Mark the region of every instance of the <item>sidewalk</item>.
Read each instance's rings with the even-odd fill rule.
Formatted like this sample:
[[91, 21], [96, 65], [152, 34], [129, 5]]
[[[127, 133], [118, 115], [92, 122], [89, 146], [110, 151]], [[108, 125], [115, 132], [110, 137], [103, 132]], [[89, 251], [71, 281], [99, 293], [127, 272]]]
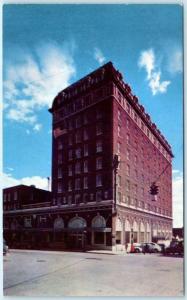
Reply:
[[89, 250], [85, 252], [88, 253], [101, 254], [116, 255], [125, 255], [128, 254], [124, 251], [119, 251], [105, 250], [99, 249], [101, 250], [94, 249], [96, 250]]

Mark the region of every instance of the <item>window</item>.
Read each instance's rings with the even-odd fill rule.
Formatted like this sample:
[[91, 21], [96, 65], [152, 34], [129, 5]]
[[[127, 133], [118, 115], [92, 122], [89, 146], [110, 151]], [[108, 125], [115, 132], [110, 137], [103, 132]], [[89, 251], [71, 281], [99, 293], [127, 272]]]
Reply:
[[135, 168], [135, 177], [137, 180], [138, 176], [138, 172]]
[[76, 194], [75, 197], [75, 204], [79, 204], [81, 201], [80, 202], [81, 198], [80, 194]]
[[102, 111], [99, 109], [97, 109], [96, 114], [96, 118], [97, 120], [102, 118]]
[[87, 189], [88, 187], [88, 177], [84, 177], [84, 189]]
[[134, 113], [134, 119], [137, 124], [137, 115], [138, 114]]
[[137, 163], [137, 156], [135, 154], [134, 161], [136, 165]]
[[130, 160], [130, 150], [127, 149], [127, 160]]
[[130, 144], [130, 137], [128, 133], [126, 137], [127, 143], [128, 144]]
[[101, 201], [102, 199], [102, 191], [97, 191], [96, 194], [96, 201]]
[[126, 103], [127, 111], [129, 114], [130, 112], [130, 107], [129, 103]]
[[47, 217], [45, 216], [40, 216], [39, 219], [40, 224], [42, 225], [46, 224], [47, 220]]
[[130, 196], [128, 196], [126, 197], [127, 201], [127, 204], [130, 205]]
[[89, 194], [88, 193], [84, 193], [83, 195], [83, 199], [84, 203], [87, 203], [89, 199]]
[[84, 162], [84, 172], [87, 173], [88, 171], [88, 161], [86, 159]]
[[72, 130], [73, 128], [73, 124], [72, 120], [69, 120], [68, 124], [69, 130]]
[[81, 163], [80, 162], [76, 162], [75, 167], [75, 172], [76, 174], [80, 174], [81, 172]]
[[117, 175], [117, 183], [118, 187], [121, 187], [121, 176], [119, 175]]
[[71, 133], [68, 138], [68, 143], [70, 147], [73, 143], [73, 137]]
[[96, 177], [96, 187], [102, 186], [102, 175], [101, 174], [97, 174]]
[[130, 167], [131, 166], [127, 165], [126, 174], [128, 176], [130, 176]]
[[68, 191], [72, 191], [72, 180], [69, 180], [68, 183]]
[[85, 141], [88, 140], [89, 136], [88, 134], [88, 130], [86, 129], [84, 129], [84, 139]]
[[121, 121], [121, 111], [122, 110], [118, 109], [118, 120]]
[[121, 152], [121, 145], [118, 141], [117, 146], [117, 154], [120, 154]]
[[142, 173], [142, 182], [144, 182], [144, 175]]
[[62, 191], [62, 183], [60, 181], [58, 184], [58, 193], [61, 193]]
[[75, 190], [80, 190], [81, 186], [81, 182], [80, 178], [76, 178], [75, 181]]
[[144, 124], [141, 120], [141, 128], [144, 132]]
[[81, 118], [79, 115], [75, 120], [75, 127], [78, 128], [81, 126]]
[[14, 199], [15, 201], [18, 200], [18, 194], [16, 190], [14, 193]]
[[109, 195], [108, 191], [105, 191], [104, 194], [104, 198], [107, 199], [108, 199]]
[[144, 188], [141, 188], [141, 193], [143, 197], [144, 195]]
[[102, 132], [102, 125], [103, 124], [99, 123], [97, 124], [96, 125], [96, 135], [98, 135], [102, 134], [103, 130]]
[[97, 158], [96, 159], [96, 168], [97, 170], [102, 169], [102, 159], [103, 158], [99, 157]]
[[102, 152], [102, 141], [97, 141], [96, 144], [96, 151], [97, 153]]
[[88, 115], [89, 114], [85, 113], [84, 118], [84, 125], [88, 124]]
[[64, 149], [63, 148], [63, 144], [61, 140], [58, 140], [58, 150]]
[[118, 202], [121, 202], [122, 201], [122, 197], [121, 192], [118, 192]]
[[75, 135], [75, 139], [76, 143], [82, 142], [81, 141], [81, 131], [77, 131]]
[[60, 168], [58, 168], [58, 178], [62, 178], [62, 169]]
[[129, 126], [130, 122], [128, 118], [126, 121], [127, 130], [128, 128], [129, 130]]
[[68, 159], [71, 160], [73, 159], [73, 151], [71, 150], [69, 150], [68, 155]]
[[62, 162], [62, 153], [58, 153], [58, 164], [61, 164]]
[[72, 165], [69, 165], [68, 168], [68, 175], [71, 176], [72, 176]]
[[76, 158], [81, 158], [81, 148], [77, 148], [75, 151], [75, 154]]
[[72, 202], [72, 195], [69, 195], [68, 198], [68, 204], [70, 205]]
[[3, 201], [6, 202], [7, 198], [7, 194], [5, 192], [3, 196]]
[[138, 149], [138, 144], [136, 140], [135, 139], [134, 146], [137, 151]]
[[121, 134], [121, 127], [122, 126], [118, 125], [118, 135], [120, 138]]
[[126, 182], [126, 191], [129, 192], [130, 190], [130, 181], [128, 179]]
[[25, 217], [24, 220], [24, 227], [28, 227], [26, 228], [32, 227], [31, 216], [27, 217]]
[[138, 191], [138, 187], [136, 183], [134, 186], [134, 194], [137, 195]]
[[138, 203], [138, 201], [135, 197], [134, 204], [134, 206], [137, 207]]
[[88, 151], [89, 153], [88, 149], [88, 145], [86, 143], [84, 146], [84, 156], [88, 156]]

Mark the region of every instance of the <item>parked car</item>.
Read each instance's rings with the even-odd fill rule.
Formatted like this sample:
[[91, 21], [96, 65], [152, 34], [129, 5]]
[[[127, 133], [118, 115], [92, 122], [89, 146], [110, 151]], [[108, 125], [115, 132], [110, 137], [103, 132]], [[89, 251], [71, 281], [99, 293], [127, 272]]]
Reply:
[[170, 246], [171, 240], [158, 240], [157, 243], [160, 247], [161, 248], [161, 252], [164, 253], [165, 253], [167, 247], [168, 248]]
[[176, 254], [183, 255], [184, 253], [184, 241], [180, 241], [174, 240], [173, 242], [172, 240], [169, 247], [165, 249], [165, 254]]
[[133, 243], [133, 247], [130, 243], [127, 245], [127, 253], [141, 253], [142, 251], [142, 249], [141, 244], [137, 243]]
[[5, 240], [3, 238], [3, 255], [6, 255], [9, 249], [7, 244]]
[[155, 243], [151, 242], [149, 243], [143, 243], [141, 244], [142, 250], [142, 252], [152, 253], [156, 253], [161, 252], [161, 247]]

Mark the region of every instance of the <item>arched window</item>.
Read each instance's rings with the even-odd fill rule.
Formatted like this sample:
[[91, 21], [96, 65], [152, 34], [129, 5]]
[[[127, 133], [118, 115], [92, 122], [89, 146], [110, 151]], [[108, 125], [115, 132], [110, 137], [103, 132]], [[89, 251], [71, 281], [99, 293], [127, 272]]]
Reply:
[[105, 228], [106, 226], [106, 222], [103, 216], [97, 215], [99, 216], [94, 217], [92, 221], [92, 228]]
[[77, 228], [83, 228], [87, 226], [86, 220], [80, 217], [75, 217], [71, 219], [68, 224], [68, 228], [76, 229]]
[[60, 230], [64, 228], [64, 222], [62, 218], [61, 217], [57, 217], [54, 221], [54, 226], [53, 224], [54, 230]]

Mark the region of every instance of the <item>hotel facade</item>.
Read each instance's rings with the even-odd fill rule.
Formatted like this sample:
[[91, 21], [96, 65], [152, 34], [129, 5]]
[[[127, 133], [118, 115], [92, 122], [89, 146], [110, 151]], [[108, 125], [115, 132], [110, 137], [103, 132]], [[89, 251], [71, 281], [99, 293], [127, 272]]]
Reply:
[[[113, 64], [110, 62], [60, 92], [56, 97], [50, 110], [52, 117], [52, 190], [50, 206], [41, 208], [35, 208], [34, 214], [42, 213], [43, 217], [50, 218], [50, 222], [46, 221], [46, 239], [53, 246], [54, 234], [59, 237], [55, 241], [63, 248], [87, 248], [124, 249], [128, 243], [157, 241], [159, 239], [171, 239], [172, 235], [172, 160], [173, 154], [170, 146], [164, 137], [148, 115], [136, 96], [132, 94], [130, 86], [123, 81], [122, 74], [114, 68]], [[150, 193], [150, 186], [155, 182], [159, 190], [157, 197], [153, 197]], [[3, 214], [10, 218], [11, 210]], [[14, 219], [17, 214], [14, 209]]]

